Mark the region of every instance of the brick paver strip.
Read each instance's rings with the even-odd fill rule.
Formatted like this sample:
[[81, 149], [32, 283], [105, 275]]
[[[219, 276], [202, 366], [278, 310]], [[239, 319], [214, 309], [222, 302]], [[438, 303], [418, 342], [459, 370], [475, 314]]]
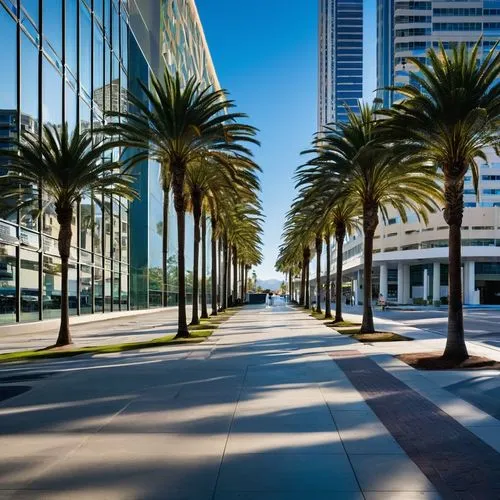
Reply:
[[349, 357], [332, 354], [333, 358], [378, 417], [408, 455], [429, 479], [444, 498], [484, 500], [500, 499], [500, 454], [434, 404], [386, 371], [372, 360], [360, 354]]

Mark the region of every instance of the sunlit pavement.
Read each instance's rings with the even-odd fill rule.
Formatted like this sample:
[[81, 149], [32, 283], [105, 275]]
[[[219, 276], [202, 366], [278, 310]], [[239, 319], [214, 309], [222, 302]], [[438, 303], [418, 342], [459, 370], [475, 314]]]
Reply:
[[[390, 356], [385, 346], [366, 346], [336, 333], [302, 311], [287, 307], [279, 301], [272, 307], [246, 307], [227, 322], [205, 344], [182, 346], [1, 368], [0, 386], [31, 389], [0, 403], [0, 498], [89, 499], [280, 499], [440, 499], [435, 486], [381, 421], [391, 416], [378, 415], [372, 399], [354, 379], [348, 359], [373, 362], [395, 380], [403, 381], [413, 397], [430, 402], [439, 424], [443, 410], [476, 447], [490, 445], [493, 466], [500, 455], [500, 421], [448, 391], [429, 374], [418, 373]], [[375, 398], [387, 396], [382, 385]]]

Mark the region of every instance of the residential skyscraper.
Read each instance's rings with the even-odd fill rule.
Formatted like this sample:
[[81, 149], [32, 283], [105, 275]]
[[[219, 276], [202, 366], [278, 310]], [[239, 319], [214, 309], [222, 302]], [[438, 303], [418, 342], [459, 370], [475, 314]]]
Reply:
[[362, 98], [363, 60], [363, 0], [319, 0], [319, 53], [318, 69], [319, 73], [318, 84], [318, 130], [328, 123], [346, 120], [347, 116], [344, 104], [356, 111], [358, 110], [358, 100]]
[[[457, 2], [456, 0], [378, 0], [377, 9], [377, 87], [381, 89], [389, 85], [405, 84], [411, 81], [411, 73], [417, 69], [408, 61], [408, 57], [419, 58], [425, 62], [426, 51], [431, 47], [437, 48], [441, 41], [446, 49], [460, 42], [465, 42], [471, 47], [482, 35], [481, 52], [488, 52], [500, 37], [500, 0], [473, 0]], [[390, 102], [391, 98], [388, 93], [384, 92], [384, 101]]]
[[[414, 57], [426, 62], [426, 50], [432, 47], [437, 48], [441, 42], [447, 50], [461, 41], [471, 47], [482, 36], [480, 56], [486, 53], [500, 37], [500, 0], [445, 1], [441, 0], [377, 0], [377, 64], [378, 88], [410, 82], [417, 84], [412, 75], [417, 69], [407, 58]], [[428, 224], [423, 224], [411, 213], [406, 224], [397, 215], [392, 216], [384, 223], [380, 223], [376, 231], [373, 252], [374, 263], [373, 298], [381, 293], [391, 302], [403, 304], [448, 303], [448, 228], [441, 213], [431, 214]], [[500, 304], [500, 159], [489, 151], [487, 163], [479, 160], [479, 198], [476, 197], [471, 174], [465, 176], [464, 202], [465, 208], [462, 228], [463, 300], [465, 304]], [[345, 272], [352, 280], [352, 290], [356, 298], [360, 298], [363, 269], [363, 242], [358, 236], [344, 245]], [[381, 89], [379, 93], [386, 106], [399, 97]]]

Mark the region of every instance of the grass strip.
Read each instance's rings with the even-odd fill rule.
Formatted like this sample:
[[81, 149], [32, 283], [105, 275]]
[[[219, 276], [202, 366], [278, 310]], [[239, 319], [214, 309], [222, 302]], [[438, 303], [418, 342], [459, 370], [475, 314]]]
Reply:
[[71, 345], [59, 348], [53, 347], [35, 350], [20, 351], [0, 354], [0, 363], [4, 363], [26, 361], [34, 361], [44, 359], [52, 359], [73, 357], [86, 354], [95, 355], [116, 353], [128, 351], [186, 344], [197, 344], [202, 342], [212, 335], [215, 330], [223, 323], [232, 317], [238, 311], [227, 310], [207, 319], [202, 319], [199, 325], [193, 325], [188, 327], [190, 334], [189, 338], [175, 339], [175, 334], [167, 335], [147, 341], [120, 343], [97, 346], [75, 347]]

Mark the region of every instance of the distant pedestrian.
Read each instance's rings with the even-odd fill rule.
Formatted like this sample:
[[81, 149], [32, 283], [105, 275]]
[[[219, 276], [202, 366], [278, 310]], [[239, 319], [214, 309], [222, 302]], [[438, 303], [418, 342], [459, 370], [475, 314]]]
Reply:
[[381, 306], [382, 311], [385, 311], [386, 309], [386, 302], [385, 298], [382, 293], [380, 293], [378, 301], [380, 306]]

